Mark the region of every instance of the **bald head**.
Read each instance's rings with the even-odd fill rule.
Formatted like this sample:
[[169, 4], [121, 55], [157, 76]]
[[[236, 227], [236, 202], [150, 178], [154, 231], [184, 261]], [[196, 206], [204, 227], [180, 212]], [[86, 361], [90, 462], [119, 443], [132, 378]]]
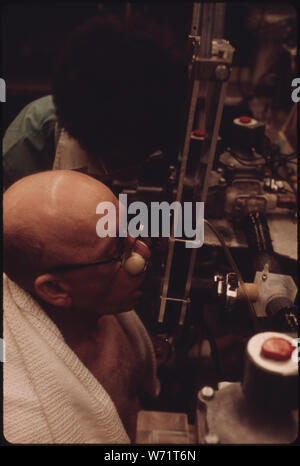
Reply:
[[38, 274], [60, 264], [86, 262], [95, 259], [95, 247], [99, 258], [109, 249], [113, 238], [99, 238], [96, 233], [96, 224], [99, 217], [96, 213], [96, 207], [100, 202], [109, 201], [118, 207], [118, 201], [110, 190], [100, 182], [82, 173], [66, 170], [39, 173], [23, 178], [14, 184], [5, 192], [3, 200], [4, 216], [4, 272], [12, 279], [25, 288], [29, 288], [33, 278]]

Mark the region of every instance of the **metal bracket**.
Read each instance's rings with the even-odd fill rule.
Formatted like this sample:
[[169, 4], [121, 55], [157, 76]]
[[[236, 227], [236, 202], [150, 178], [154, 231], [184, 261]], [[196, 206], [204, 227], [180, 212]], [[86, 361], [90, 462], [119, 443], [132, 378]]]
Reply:
[[267, 317], [266, 310], [268, 303], [272, 300], [277, 297], [288, 297], [293, 303], [295, 299], [297, 292], [297, 287], [292, 277], [287, 275], [269, 273], [268, 265], [266, 264], [263, 271], [256, 272], [254, 283], [256, 283], [258, 287], [258, 299], [253, 304], [257, 317]]

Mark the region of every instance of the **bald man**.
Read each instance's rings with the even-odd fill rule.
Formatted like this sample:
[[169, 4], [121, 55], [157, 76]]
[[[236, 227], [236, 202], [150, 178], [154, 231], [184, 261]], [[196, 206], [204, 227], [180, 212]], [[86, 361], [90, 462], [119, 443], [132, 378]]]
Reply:
[[4, 433], [7, 440], [14, 443], [131, 443], [135, 437], [137, 412], [141, 409], [141, 401], [145, 395], [154, 395], [157, 389], [155, 358], [150, 339], [141, 321], [132, 309], [141, 295], [140, 287], [145, 279], [145, 271], [136, 276], [129, 275], [123, 265], [133, 248], [147, 261], [151, 253], [146, 246], [130, 237], [125, 238], [97, 237], [96, 224], [99, 219], [95, 209], [99, 202], [110, 201], [118, 208], [118, 201], [105, 185], [82, 173], [61, 170], [41, 173], [23, 178], [10, 187], [4, 195], [4, 336], [7, 360], [4, 365]]

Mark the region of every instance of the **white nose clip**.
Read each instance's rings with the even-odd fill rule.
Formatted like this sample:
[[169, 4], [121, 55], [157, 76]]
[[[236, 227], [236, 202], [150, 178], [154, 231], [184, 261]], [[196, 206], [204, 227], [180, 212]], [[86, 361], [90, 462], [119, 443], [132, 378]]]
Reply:
[[142, 273], [145, 270], [146, 266], [146, 262], [144, 258], [139, 254], [135, 252], [132, 252], [130, 257], [125, 261], [124, 267], [127, 273], [134, 276], [134, 275], [138, 275]]

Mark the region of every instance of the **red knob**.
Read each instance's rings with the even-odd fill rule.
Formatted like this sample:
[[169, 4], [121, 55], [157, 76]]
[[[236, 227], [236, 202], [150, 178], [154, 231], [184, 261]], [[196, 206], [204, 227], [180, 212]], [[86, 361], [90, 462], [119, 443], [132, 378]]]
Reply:
[[261, 354], [265, 357], [269, 359], [281, 361], [290, 359], [292, 353], [295, 348], [294, 348], [290, 342], [282, 338], [277, 337], [273, 337], [266, 340], [262, 346], [261, 350]]
[[199, 137], [206, 137], [206, 135], [205, 131], [200, 129], [197, 129], [193, 131], [193, 135]]
[[239, 119], [240, 122], [246, 124], [247, 124], [251, 123], [252, 119], [251, 117], [247, 116], [241, 116]]

